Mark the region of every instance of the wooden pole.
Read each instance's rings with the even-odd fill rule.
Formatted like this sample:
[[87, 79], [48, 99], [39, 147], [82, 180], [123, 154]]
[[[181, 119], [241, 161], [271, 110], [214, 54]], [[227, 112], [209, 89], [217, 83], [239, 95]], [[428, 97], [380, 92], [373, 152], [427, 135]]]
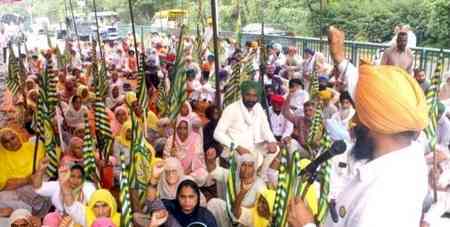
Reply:
[[68, 1], [64, 0], [64, 8], [65, 6], [64, 10], [64, 14], [65, 18], [64, 19], [64, 23], [66, 28], [66, 32], [68, 32], [69, 28], [67, 23], [68, 15], [68, 9], [67, 2]]
[[96, 4], [96, 0], [93, 0], [93, 4], [95, 17], [97, 32], [97, 42], [99, 46], [100, 56], [103, 62], [105, 60], [104, 57], [102, 49], [100, 33], [99, 29], [100, 29], [98, 21], [97, 10]]
[[80, 57], [81, 59], [82, 55], [81, 48], [78, 32], [76, 23], [74, 14], [73, 9], [73, 7], [72, 0], [69, 0], [69, 4], [72, 18], [74, 29], [77, 40], [77, 44]]
[[217, 23], [216, 0], [211, 0], [211, 10], [212, 14], [213, 30], [213, 39], [215, 67], [215, 86], [216, 90], [215, 99], [216, 105], [220, 107], [221, 105], [221, 94], [219, 72], [219, 66], [220, 68], [219, 61], [218, 40], [218, 31], [217, 27], [218, 27]]
[[132, 5], [131, 0], [128, 0], [129, 9], [131, 22], [132, 28], [132, 32], [134, 44], [135, 56], [137, 65], [139, 66], [139, 61], [137, 45], [136, 34], [135, 29], [135, 25], [134, 18], [133, 9]]

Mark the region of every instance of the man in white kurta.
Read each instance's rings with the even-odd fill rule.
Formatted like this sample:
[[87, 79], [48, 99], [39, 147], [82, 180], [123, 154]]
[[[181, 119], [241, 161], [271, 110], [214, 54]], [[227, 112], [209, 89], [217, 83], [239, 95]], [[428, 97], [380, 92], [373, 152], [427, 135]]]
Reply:
[[290, 137], [293, 132], [293, 123], [286, 119], [286, 118], [282, 113], [281, 111], [285, 101], [283, 97], [279, 95], [272, 95], [271, 100], [272, 107], [269, 110], [270, 122], [273, 133], [276, 139], [279, 141], [287, 137]]
[[[427, 191], [427, 168], [423, 154], [425, 147], [419, 143], [413, 141], [416, 134], [426, 127], [428, 121], [427, 116], [428, 112], [425, 97], [419, 85], [410, 77], [406, 71], [393, 67], [384, 67], [362, 66], [359, 71], [344, 58], [344, 34], [337, 29], [330, 28], [330, 38], [331, 54], [341, 73], [350, 93], [356, 102], [356, 111], [361, 125], [367, 129], [365, 138], [356, 136], [356, 140], [352, 155], [366, 161], [356, 171], [342, 191], [337, 197], [336, 204], [326, 218], [324, 227], [378, 227], [419, 226], [422, 214], [422, 207]], [[313, 216], [300, 199], [296, 199], [290, 203], [288, 219], [292, 227], [315, 227]], [[391, 96], [397, 89], [401, 90], [402, 94]], [[367, 153], [363, 153], [365, 145]]]
[[[275, 156], [277, 151], [276, 140], [271, 130], [265, 111], [258, 102], [260, 88], [258, 82], [254, 81], [244, 81], [241, 86], [241, 90], [242, 98], [226, 107], [219, 121], [214, 133], [214, 138], [218, 141], [226, 148], [225, 150], [235, 149], [239, 155], [250, 153], [257, 157], [257, 166], [261, 168], [260, 173], [264, 173]], [[223, 152], [222, 156], [227, 157], [230, 152]]]

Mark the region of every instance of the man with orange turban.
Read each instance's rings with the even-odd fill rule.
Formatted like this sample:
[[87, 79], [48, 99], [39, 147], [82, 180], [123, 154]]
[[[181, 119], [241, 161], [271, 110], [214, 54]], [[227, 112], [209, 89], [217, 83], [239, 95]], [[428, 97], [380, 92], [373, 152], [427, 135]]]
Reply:
[[[346, 186], [336, 199], [335, 206], [331, 206], [325, 222], [325, 227], [362, 227], [395, 226], [418, 226], [421, 220], [423, 202], [426, 196], [428, 187], [427, 178], [427, 169], [424, 157], [424, 146], [414, 141], [419, 133], [427, 126], [428, 118], [428, 110], [424, 94], [419, 85], [406, 71], [398, 67], [388, 66], [378, 66], [362, 65], [358, 70], [344, 57], [344, 33], [331, 26], [329, 33], [329, 39], [331, 56], [341, 73], [341, 78], [347, 84], [349, 92], [355, 100], [357, 116], [359, 120], [358, 124], [354, 129], [356, 140], [351, 153], [352, 157], [362, 163], [354, 175], [350, 176]], [[313, 215], [299, 198], [294, 198], [290, 203], [288, 219], [292, 227], [315, 227]]]

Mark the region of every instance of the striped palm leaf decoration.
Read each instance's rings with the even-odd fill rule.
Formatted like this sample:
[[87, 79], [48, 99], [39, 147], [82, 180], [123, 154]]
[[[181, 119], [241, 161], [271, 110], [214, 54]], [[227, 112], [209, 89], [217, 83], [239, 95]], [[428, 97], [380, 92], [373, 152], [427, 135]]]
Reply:
[[121, 222], [120, 226], [127, 227], [133, 226], [132, 225], [132, 213], [129, 186], [130, 186], [129, 181], [129, 169], [126, 164], [125, 157], [124, 153], [121, 150], [120, 155], [121, 166], [120, 185], [120, 192], [121, 214]]
[[145, 145], [146, 140], [143, 134], [143, 131], [138, 122], [133, 111], [131, 115], [132, 127], [132, 144], [130, 150], [130, 152], [133, 158], [130, 169], [130, 179], [131, 187], [137, 190], [139, 196], [140, 206], [144, 205], [148, 183], [148, 179], [150, 178], [150, 168], [151, 170], [150, 161], [151, 156], [150, 152]]
[[19, 74], [19, 65], [18, 60], [15, 56], [12, 46], [9, 43], [8, 50], [9, 54], [8, 65], [8, 74], [6, 80], [6, 85], [7, 87], [11, 92], [13, 96], [16, 96], [22, 86]]
[[293, 157], [290, 161], [289, 157], [289, 153], [286, 147], [281, 148], [281, 162], [280, 166], [278, 170], [278, 185], [276, 190], [275, 201], [273, 209], [272, 218], [272, 226], [277, 227], [282, 227], [286, 226], [287, 216], [287, 205], [292, 193], [293, 184], [297, 175], [297, 159]]
[[144, 67], [145, 61], [145, 56], [142, 52], [142, 54], [140, 54], [139, 68], [138, 79], [138, 89], [137, 93], [138, 101], [140, 106], [144, 111], [144, 112], [148, 111], [149, 96], [148, 95], [146, 80], [144, 71], [145, 71]]
[[107, 159], [110, 149], [112, 145], [112, 140], [113, 138], [110, 123], [108, 116], [106, 112], [106, 108], [103, 97], [101, 96], [98, 88], [96, 88], [95, 107], [95, 120], [96, 132], [98, 147], [103, 158]]
[[306, 140], [306, 147], [308, 151], [312, 156], [311, 158], [313, 158], [316, 156], [317, 144], [319, 136], [321, 136], [321, 131], [323, 131], [322, 113], [322, 109], [321, 104], [318, 104], [310, 127], [309, 133]]
[[430, 151], [435, 151], [435, 147], [437, 143], [437, 138], [436, 134], [437, 130], [438, 112], [438, 97], [439, 87], [441, 83], [442, 64], [440, 62], [437, 66], [431, 79], [431, 86], [429, 90], [426, 95], [427, 102], [429, 109], [429, 121], [428, 125], [424, 130], [429, 142], [428, 146]]
[[311, 97], [311, 99], [315, 99], [318, 95], [319, 91], [319, 83], [318, 76], [317, 72], [314, 71], [311, 75], [311, 83], [309, 89], [309, 93]]
[[232, 65], [232, 72], [229, 82], [228, 80], [228, 85], [224, 95], [224, 107], [228, 106], [230, 104], [239, 100], [240, 96], [240, 85], [241, 81], [240, 74], [241, 65], [240, 63], [236, 63]]
[[171, 85], [169, 101], [169, 107], [168, 116], [171, 120], [175, 119], [179, 112], [182, 106], [187, 99], [186, 84], [186, 80], [185, 71], [183, 65], [182, 55], [183, 45], [182, 39], [183, 40], [184, 25], [181, 29], [178, 43], [176, 56], [176, 60], [173, 71], [171, 77]]
[[57, 87], [58, 79], [55, 73], [53, 61], [52, 62], [51, 56], [47, 61], [47, 66], [45, 74], [47, 74], [46, 77], [46, 81], [43, 81], [44, 86], [47, 97], [47, 103], [49, 114], [50, 117], [54, 117], [56, 113], [56, 107], [58, 103]]
[[107, 67], [105, 62], [103, 59], [99, 61], [101, 61], [100, 68], [98, 72], [98, 77], [97, 81], [98, 85], [97, 86], [97, 90], [99, 90], [99, 95], [102, 97], [106, 97], [108, 94], [109, 85], [108, 84]]
[[234, 217], [232, 210], [236, 197], [237, 192], [236, 194], [237, 170], [237, 165], [234, 144], [231, 144], [230, 150], [231, 150], [230, 154], [229, 163], [229, 169], [226, 182], [226, 204], [227, 212], [230, 217]]
[[91, 179], [96, 177], [98, 179], [97, 169], [95, 161], [95, 146], [93, 138], [92, 139], [90, 128], [88, 122], [88, 117], [86, 113], [84, 116], [84, 131], [83, 146], [82, 150], [83, 154], [83, 162], [84, 170], [86, 174], [87, 177]]
[[251, 80], [255, 79], [253, 78], [254, 76], [255, 70], [253, 64], [253, 62], [256, 56], [256, 51], [250, 51], [247, 56], [243, 59], [242, 60], [242, 66], [241, 77], [241, 81]]
[[97, 58], [96, 47], [97, 44], [94, 40], [93, 45], [93, 58], [92, 75], [94, 80], [95, 92], [95, 101], [94, 105], [95, 113], [95, 119], [96, 135], [98, 146], [101, 156], [104, 160], [108, 160], [110, 148], [112, 147], [112, 142], [113, 138], [109, 119], [107, 113], [105, 103], [105, 98], [107, 94], [108, 90], [107, 74], [106, 69], [107, 71], [105, 62], [102, 59], [101, 62], [100, 71], [98, 68], [99, 63]]
[[166, 78], [164, 78], [159, 82], [158, 87], [158, 93], [159, 97], [157, 101], [157, 106], [159, 113], [160, 116], [166, 116], [169, 108], [169, 96], [168, 92], [166, 88], [165, 82]]
[[47, 171], [47, 175], [50, 177], [55, 177], [57, 173], [57, 169], [59, 162], [59, 157], [56, 151], [57, 140], [52, 125], [52, 120], [53, 116], [50, 110], [49, 89], [49, 83], [48, 64], [44, 70], [43, 74], [39, 80], [39, 93], [37, 106], [37, 110], [33, 116], [33, 123], [35, 130], [44, 143], [44, 147], [47, 155], [49, 159], [49, 165]]
[[33, 115], [33, 128], [36, 132], [36, 133], [40, 135], [44, 135], [44, 119], [48, 118], [49, 113], [48, 96], [48, 83], [49, 79], [48, 70], [48, 65], [46, 65], [43, 71], [43, 73], [39, 79], [38, 84], [39, 82], [39, 93], [37, 105], [37, 110]]
[[47, 156], [49, 160], [49, 164], [47, 168], [47, 175], [51, 178], [56, 177], [57, 175], [58, 168], [59, 162], [59, 155], [56, 150], [57, 144], [57, 137], [52, 126], [51, 118], [47, 115], [42, 119], [44, 128], [44, 133], [42, 134], [44, 139], [44, 146]]
[[[318, 175], [318, 179], [320, 183], [320, 195], [318, 203], [318, 212], [316, 216], [316, 220], [320, 223], [323, 223], [328, 212], [329, 204], [330, 182], [331, 166], [331, 162], [332, 161], [328, 160], [321, 166]], [[322, 151], [326, 151], [330, 149], [332, 145], [332, 141], [325, 129], [320, 142], [320, 146]]]
[[[32, 127], [36, 133], [36, 134], [40, 135], [44, 135], [44, 127], [43, 120], [47, 117], [48, 113], [46, 102], [47, 102], [46, 97], [46, 95], [44, 91], [43, 92], [44, 88], [40, 84], [39, 90], [39, 94], [37, 104], [37, 110], [34, 112], [33, 117]], [[38, 83], [42, 84], [41, 82]]]
[[[94, 107], [95, 111], [95, 118], [96, 134], [98, 145], [99, 150], [101, 155], [104, 160], [107, 160], [110, 149], [112, 145], [112, 140], [113, 138], [109, 119], [107, 113], [105, 103], [105, 98], [108, 87], [107, 83], [106, 72], [101, 72], [106, 69], [101, 69], [99, 74], [97, 68], [98, 66], [94, 59], [93, 71], [92, 71], [95, 83], [95, 103]], [[102, 64], [101, 68], [107, 67]]]

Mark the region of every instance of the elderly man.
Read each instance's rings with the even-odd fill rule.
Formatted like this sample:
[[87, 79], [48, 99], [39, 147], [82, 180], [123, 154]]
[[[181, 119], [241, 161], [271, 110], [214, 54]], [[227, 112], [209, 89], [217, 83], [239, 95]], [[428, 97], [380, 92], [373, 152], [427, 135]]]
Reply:
[[15, 227], [27, 227], [40, 226], [40, 219], [32, 216], [32, 215], [28, 210], [24, 209], [16, 209], [11, 215], [8, 220], [9, 224], [8, 226]]
[[[261, 96], [261, 89], [259, 83], [255, 81], [244, 81], [241, 85], [241, 91], [242, 99], [231, 104], [225, 108], [214, 132], [214, 138], [226, 148], [236, 149], [239, 156], [247, 153], [251, 153], [257, 157], [257, 166], [260, 167], [264, 163], [260, 173], [264, 173], [271, 161], [275, 156], [278, 148], [276, 144], [276, 140], [271, 130], [266, 114], [258, 101]], [[223, 155], [227, 155], [228, 152], [224, 152]]]
[[411, 49], [407, 48], [408, 38], [408, 33], [405, 31], [400, 31], [397, 36], [396, 45], [393, 46], [387, 49], [384, 53], [381, 61], [381, 65], [390, 65], [397, 66], [405, 70], [412, 75], [413, 73], [413, 55]]
[[[418, 226], [422, 215], [422, 207], [427, 191], [427, 169], [424, 157], [424, 146], [414, 141], [420, 131], [427, 127], [428, 117], [428, 110], [424, 94], [416, 81], [405, 71], [397, 67], [387, 66], [377, 66], [362, 65], [358, 70], [344, 58], [344, 34], [331, 26], [329, 34], [330, 49], [333, 60], [342, 73], [347, 69], [343, 76], [351, 95], [355, 98], [356, 110], [359, 121], [355, 129], [356, 142], [351, 152], [353, 158], [363, 163], [350, 178], [343, 190], [336, 199], [336, 205], [332, 207], [324, 226], [329, 227], [364, 227], [387, 226]], [[297, 198], [290, 202], [288, 219], [292, 227], [310, 227], [315, 226], [313, 216], [301, 200]]]

